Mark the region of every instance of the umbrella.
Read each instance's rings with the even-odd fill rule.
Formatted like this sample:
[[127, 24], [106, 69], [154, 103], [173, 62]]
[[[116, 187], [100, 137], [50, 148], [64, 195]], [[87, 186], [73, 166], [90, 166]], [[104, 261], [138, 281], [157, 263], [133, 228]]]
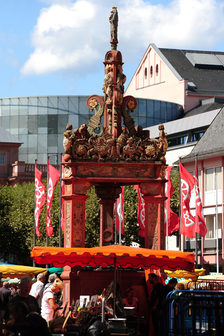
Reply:
[[52, 267], [48, 269], [48, 271], [50, 274], [55, 273], [61, 274], [62, 273], [64, 269], [61, 267]]
[[174, 270], [181, 269], [189, 271], [194, 271], [194, 254], [192, 253], [176, 251], [154, 250], [149, 249], [117, 245], [108, 245], [110, 246], [105, 246], [89, 248], [72, 248], [50, 247], [34, 247], [31, 253], [31, 256], [37, 264], [52, 264], [56, 267], [62, 267], [67, 265], [73, 267], [78, 265], [84, 267], [88, 265], [94, 267], [100, 266], [105, 267], [110, 266], [114, 267], [129, 268], [129, 267], [137, 269], [139, 268], [148, 269], [148, 268]]
[[141, 268], [146, 269], [151, 268], [158, 269], [163, 268], [171, 270], [182, 269], [190, 271], [194, 270], [194, 262], [195, 258], [193, 253], [189, 253], [177, 251], [151, 250], [144, 248], [132, 247], [117, 245], [111, 245], [107, 246], [103, 246], [90, 248], [72, 248], [50, 247], [34, 247], [31, 253], [31, 256], [37, 264], [52, 264], [56, 267], [62, 267], [67, 265], [73, 267], [78, 265], [82, 267], [88, 266], [95, 267], [99, 266], [103, 267], [114, 266], [114, 313], [115, 311], [115, 300], [117, 283], [116, 274], [117, 267], [124, 268], [129, 268], [129, 267], [137, 269]]
[[1, 277], [7, 278], [6, 277], [14, 278], [17, 277], [17, 278], [21, 278], [25, 276], [30, 276], [31, 278], [35, 275], [40, 273], [44, 273], [48, 271], [48, 269], [46, 268], [34, 267], [19, 265], [2, 264], [0, 265], [0, 269]]
[[205, 273], [205, 269], [201, 268], [203, 269], [195, 269], [194, 272], [190, 272], [185, 270], [179, 270], [173, 271], [165, 270], [165, 272], [169, 278], [173, 278], [173, 277], [181, 279], [183, 278], [186, 279], [190, 279], [194, 281], [196, 281], [200, 275], [206, 274]]

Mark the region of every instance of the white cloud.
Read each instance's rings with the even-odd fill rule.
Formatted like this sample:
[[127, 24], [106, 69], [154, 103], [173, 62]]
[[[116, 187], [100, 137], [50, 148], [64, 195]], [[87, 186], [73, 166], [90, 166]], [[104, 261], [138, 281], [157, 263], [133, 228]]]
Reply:
[[224, 27], [221, 23], [224, 21], [223, 2], [215, 0], [174, 0], [165, 5], [163, 4], [152, 5], [149, 0], [73, 0], [50, 0], [49, 7], [42, 10], [32, 35], [32, 42], [34, 50], [20, 71], [25, 75], [35, 74], [37, 75], [60, 71], [74, 71], [78, 74], [93, 71], [103, 60], [105, 52], [110, 48], [109, 42], [110, 38], [108, 17], [112, 6], [117, 5], [119, 13], [119, 26], [118, 30], [119, 42], [119, 48], [123, 53], [125, 62], [131, 62], [134, 58], [140, 60], [149, 43], [153, 42], [160, 47], [202, 49], [214, 49], [217, 44], [222, 41], [224, 34]]

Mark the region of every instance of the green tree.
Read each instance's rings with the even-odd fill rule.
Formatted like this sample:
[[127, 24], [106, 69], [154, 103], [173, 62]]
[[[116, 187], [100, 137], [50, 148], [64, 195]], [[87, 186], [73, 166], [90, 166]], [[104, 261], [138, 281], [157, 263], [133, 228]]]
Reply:
[[100, 231], [100, 207], [97, 196], [95, 192], [95, 188], [93, 186], [92, 188], [88, 190], [88, 197], [86, 201], [86, 214], [85, 229], [86, 227], [85, 236], [85, 246], [88, 247], [92, 247], [97, 246], [99, 245]]
[[138, 200], [138, 196], [134, 186], [126, 186], [124, 190], [124, 205], [125, 227], [125, 234], [123, 238], [123, 241], [125, 245], [129, 246], [132, 242], [136, 242], [137, 243], [142, 247], [144, 246], [144, 239], [139, 236], [138, 233], [140, 229], [138, 224], [137, 222]]
[[171, 179], [174, 189], [173, 196], [172, 194], [170, 205], [171, 209], [178, 215], [179, 215], [179, 210], [180, 202], [179, 198], [180, 188], [180, 182], [179, 169], [178, 167], [174, 167], [172, 170], [171, 175]]

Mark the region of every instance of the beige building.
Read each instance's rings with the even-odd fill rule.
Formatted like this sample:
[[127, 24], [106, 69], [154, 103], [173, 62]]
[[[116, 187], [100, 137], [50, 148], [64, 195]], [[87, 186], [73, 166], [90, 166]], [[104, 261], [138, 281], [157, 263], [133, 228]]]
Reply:
[[150, 44], [145, 53], [126, 90], [125, 95], [132, 95], [137, 98], [145, 98], [171, 102], [180, 104], [186, 112], [199, 105], [202, 99], [214, 97], [224, 97], [224, 53], [219, 52], [186, 50], [158, 48], [155, 44]]

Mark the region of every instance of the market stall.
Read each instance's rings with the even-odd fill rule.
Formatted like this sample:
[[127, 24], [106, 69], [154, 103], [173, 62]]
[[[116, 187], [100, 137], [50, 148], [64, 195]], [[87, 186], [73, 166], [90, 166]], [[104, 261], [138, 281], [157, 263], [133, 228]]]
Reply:
[[[113, 295], [114, 303], [117, 296], [117, 283], [122, 297], [127, 288], [133, 287], [139, 298], [140, 304], [140, 309], [138, 318], [142, 318], [142, 324], [146, 319], [148, 306], [144, 270], [149, 268], [152, 269], [168, 269], [173, 271], [178, 269], [192, 271], [194, 270], [194, 257], [193, 253], [186, 253], [178, 251], [173, 251], [153, 250], [144, 248], [140, 248], [116, 245], [105, 246], [90, 248], [68, 248], [46, 247], [36, 247], [32, 250], [31, 257], [39, 264], [48, 264], [57, 267], [65, 267], [65, 273], [67, 266], [78, 268], [78, 270], [73, 272], [73, 277], [69, 279], [71, 281], [70, 306], [72, 301], [76, 302], [82, 296], [86, 296], [90, 299], [97, 294], [103, 296], [104, 291], [110, 284], [112, 280], [114, 284], [113, 289]], [[66, 276], [64, 276], [65, 282], [64, 301], [66, 302], [69, 298], [66, 292]], [[87, 266], [91, 266], [92, 270], [83, 270]], [[115, 306], [113, 306], [113, 315], [115, 311]], [[87, 301], [85, 306], [89, 306]]]

